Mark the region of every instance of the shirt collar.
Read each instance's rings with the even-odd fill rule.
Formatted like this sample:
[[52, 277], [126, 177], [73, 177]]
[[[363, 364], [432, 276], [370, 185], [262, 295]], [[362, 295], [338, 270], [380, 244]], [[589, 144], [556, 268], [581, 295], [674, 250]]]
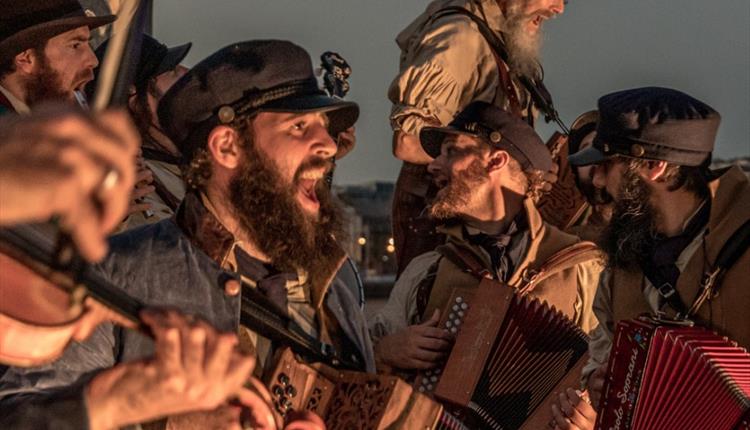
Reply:
[[0, 92], [5, 96], [12, 106], [15, 111], [20, 114], [27, 114], [32, 113], [28, 105], [19, 99], [8, 90], [0, 84]]

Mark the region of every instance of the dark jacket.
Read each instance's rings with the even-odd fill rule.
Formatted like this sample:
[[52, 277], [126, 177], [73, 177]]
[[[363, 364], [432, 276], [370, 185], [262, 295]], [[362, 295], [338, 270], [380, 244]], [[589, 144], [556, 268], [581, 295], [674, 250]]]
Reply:
[[[227, 246], [227, 231], [211, 233], [220, 224], [200, 203], [195, 195], [183, 202], [200, 212], [198, 216], [187, 215], [188, 221], [180, 223], [181, 227], [172, 219], [134, 229], [111, 239], [111, 252], [99, 268], [110, 282], [120, 286], [132, 296], [152, 306], [164, 305], [178, 308], [186, 313], [200, 315], [220, 331], [236, 332], [239, 324], [240, 310], [240, 297], [225, 294], [222, 281], [228, 274], [217, 261], [217, 251]], [[154, 342], [139, 333], [108, 324], [101, 324], [86, 342], [69, 346], [60, 359], [48, 365], [30, 369], [10, 368], [0, 377], [0, 428], [61, 429], [87, 427], [81, 386], [99, 371], [113, 366], [118, 363], [152, 355]], [[374, 359], [364, 315], [352, 293], [352, 288], [336, 277], [326, 291], [324, 303], [348, 339], [357, 346], [368, 370], [374, 371]], [[43, 406], [53, 401], [72, 398], [71, 415], [60, 415], [60, 408], [50, 409]], [[6, 426], [5, 422], [24, 423], [24, 425]], [[69, 417], [69, 423], [59, 423]]]

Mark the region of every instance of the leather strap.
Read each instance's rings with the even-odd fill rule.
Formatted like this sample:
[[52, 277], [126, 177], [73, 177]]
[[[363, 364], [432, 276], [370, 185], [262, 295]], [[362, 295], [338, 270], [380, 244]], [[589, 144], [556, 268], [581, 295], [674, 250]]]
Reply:
[[701, 288], [691, 307], [687, 312], [688, 317], [694, 315], [708, 298], [716, 294], [722, 285], [723, 276], [750, 247], [750, 219], [740, 226], [731, 237], [730, 241], [725, 243], [718, 255], [713, 268], [705, 272], [703, 276]]
[[582, 241], [559, 250], [551, 256], [536, 270], [530, 270], [524, 275], [524, 285], [518, 289], [523, 294], [528, 294], [543, 280], [555, 274], [579, 264], [592, 260], [602, 258], [602, 252], [595, 243], [588, 241]]

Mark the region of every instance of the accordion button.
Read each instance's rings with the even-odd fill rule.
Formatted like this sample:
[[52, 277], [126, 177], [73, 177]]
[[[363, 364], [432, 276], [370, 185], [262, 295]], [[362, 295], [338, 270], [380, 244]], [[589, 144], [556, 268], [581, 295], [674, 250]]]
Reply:
[[448, 317], [451, 321], [452, 320], [456, 318], [456, 314], [454, 313], [450, 313]]
[[449, 328], [452, 327], [452, 322], [450, 321], [446, 321], [445, 323], [445, 327]]
[[457, 328], [455, 327], [451, 327], [450, 330], [450, 332], [454, 334], [457, 333]]
[[430, 376], [430, 382], [434, 383], [438, 381], [438, 378], [436, 376], [432, 376], [431, 378]]
[[435, 374], [438, 375], [441, 373], [442, 369], [440, 368], [435, 368], [434, 371]]
[[432, 384], [428, 384], [430, 385], [426, 385], [428, 386], [426, 387], [428, 391], [432, 391], [434, 387]]
[[418, 389], [419, 392], [424, 393], [426, 391], [424, 386], [420, 386]]
[[284, 392], [283, 388], [282, 387], [278, 385], [274, 385], [272, 389], [275, 396], [283, 396]]
[[290, 380], [288, 376], [284, 373], [280, 373], [278, 377], [278, 380], [282, 386], [287, 386]]
[[461, 317], [462, 317], [466, 314], [461, 310], [462, 311], [458, 311], [458, 316]]
[[463, 302], [463, 298], [461, 296], [457, 296], [455, 300], [457, 304], [458, 302], [459, 304]]
[[453, 305], [452, 308], [453, 311], [458, 311], [460, 309], [459, 305], [455, 304], [457, 305]]
[[461, 324], [461, 320], [456, 320], [452, 323], [456, 326], [459, 326]]
[[290, 397], [295, 397], [297, 393], [296, 389], [293, 385], [289, 385], [286, 390], [286, 394]]
[[468, 308], [468, 304], [466, 303], [462, 303], [461, 305], [461, 309], [466, 310]]

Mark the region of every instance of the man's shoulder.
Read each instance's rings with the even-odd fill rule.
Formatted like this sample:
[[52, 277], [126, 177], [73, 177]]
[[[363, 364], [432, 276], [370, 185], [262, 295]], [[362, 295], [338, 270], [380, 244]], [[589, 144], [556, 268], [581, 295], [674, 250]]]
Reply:
[[165, 219], [158, 222], [141, 225], [125, 231], [110, 238], [110, 247], [113, 252], [126, 252], [130, 250], [135, 251], [147, 247], [152, 248], [156, 242], [167, 247], [175, 246], [181, 241], [185, 239], [184, 235], [172, 219]]
[[545, 221], [544, 224], [544, 233], [538, 248], [536, 261], [539, 265], [547, 263], [554, 259], [561, 260], [566, 258], [571, 259], [575, 259], [576, 263], [570, 266], [584, 266], [599, 270], [603, 269], [603, 254], [600, 248], [594, 243], [590, 241], [585, 241], [575, 235], [563, 231], [551, 224]]
[[418, 256], [411, 260], [396, 282], [394, 289], [401, 285], [416, 285], [425, 278], [430, 275], [430, 273], [436, 269], [436, 264], [438, 263], [442, 256], [438, 251], [429, 251]]

